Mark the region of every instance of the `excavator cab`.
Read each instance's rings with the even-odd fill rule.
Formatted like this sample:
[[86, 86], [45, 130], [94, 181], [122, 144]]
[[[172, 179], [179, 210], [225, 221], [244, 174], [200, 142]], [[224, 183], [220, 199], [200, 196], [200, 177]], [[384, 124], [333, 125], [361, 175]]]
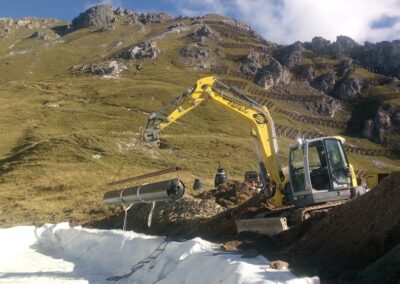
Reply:
[[337, 137], [323, 137], [310, 140], [299, 140], [297, 145], [291, 147], [289, 154], [289, 171], [291, 179], [290, 187], [286, 187], [286, 203], [302, 207], [325, 202], [349, 199], [351, 196], [351, 190], [353, 187], [352, 170], [345, 153], [344, 148], [342, 143], [344, 139]]

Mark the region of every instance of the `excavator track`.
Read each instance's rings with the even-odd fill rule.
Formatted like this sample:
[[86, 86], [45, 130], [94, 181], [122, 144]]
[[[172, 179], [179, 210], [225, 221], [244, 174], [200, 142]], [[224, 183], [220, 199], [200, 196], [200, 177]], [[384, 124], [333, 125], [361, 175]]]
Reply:
[[307, 219], [311, 216], [310, 213], [317, 211], [321, 211], [326, 209], [330, 209], [337, 206], [341, 205], [347, 202], [347, 200], [342, 200], [338, 201], [334, 201], [322, 204], [315, 205], [306, 207], [298, 208], [293, 205], [284, 206], [284, 207], [275, 208], [269, 204], [266, 204], [265, 209], [269, 210], [261, 213], [255, 217], [263, 217], [265, 218], [275, 216], [280, 216], [289, 217], [290, 223], [293, 224], [297, 224]]
[[311, 217], [313, 213], [324, 211], [343, 204], [347, 202], [347, 200], [341, 200], [339, 201], [334, 201], [322, 204], [306, 207], [302, 208], [298, 208], [291, 212], [290, 217], [290, 224], [292, 225], [296, 225]]

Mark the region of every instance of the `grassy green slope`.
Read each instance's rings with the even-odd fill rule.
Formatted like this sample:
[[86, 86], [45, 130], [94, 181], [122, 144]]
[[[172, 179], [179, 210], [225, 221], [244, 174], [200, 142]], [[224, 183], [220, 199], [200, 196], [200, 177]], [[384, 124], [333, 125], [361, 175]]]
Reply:
[[[138, 72], [133, 64], [117, 79], [107, 79], [85, 74], [72, 73], [71, 67], [78, 64], [96, 63], [111, 57], [125, 47], [145, 39], [151, 39], [162, 34], [171, 23], [149, 25], [119, 26], [115, 31], [99, 33], [85, 28], [55, 40], [60, 42], [52, 43], [26, 38], [33, 31], [20, 28], [22, 33], [0, 42], [0, 112], [0, 226], [64, 221], [81, 222], [111, 214], [117, 209], [103, 206], [102, 195], [108, 188], [104, 185], [113, 179], [137, 175], [175, 165], [183, 166], [183, 171], [180, 175], [190, 189], [194, 177], [201, 177], [209, 188], [219, 161], [226, 168], [232, 178], [241, 179], [245, 170], [256, 169], [256, 157], [247, 124], [225, 110], [210, 103], [204, 107], [200, 107], [169, 128], [161, 133], [165, 147], [158, 149], [149, 149], [138, 139], [140, 127], [145, 126], [148, 112], [156, 111], [204, 75], [182, 65], [179, 60], [179, 50], [189, 42], [186, 36], [189, 32], [162, 36], [156, 41], [163, 53], [154, 60], [139, 60], [144, 69]], [[370, 158], [351, 154], [351, 158], [357, 169], [376, 169]], [[309, 125], [300, 124], [272, 111], [273, 118], [280, 124], [296, 125], [300, 129], [309, 129]], [[399, 161], [380, 157], [373, 157], [387, 170], [396, 169], [400, 165]], [[288, 145], [294, 142], [282, 136], [280, 140], [282, 161], [286, 163]], [[328, 134], [338, 134], [333, 130], [322, 127], [312, 126]], [[9, 55], [10, 50], [28, 50], [25, 54]], [[362, 144], [367, 140], [349, 137], [351, 143]], [[283, 101], [274, 100], [281, 109], [287, 107]], [[312, 116], [305, 108], [299, 106], [298, 110]], [[113, 47], [119, 42], [123, 42], [118, 48]], [[243, 50], [234, 50], [239, 55]], [[248, 39], [253, 45], [259, 44]], [[20, 42], [17, 37], [24, 37]]]

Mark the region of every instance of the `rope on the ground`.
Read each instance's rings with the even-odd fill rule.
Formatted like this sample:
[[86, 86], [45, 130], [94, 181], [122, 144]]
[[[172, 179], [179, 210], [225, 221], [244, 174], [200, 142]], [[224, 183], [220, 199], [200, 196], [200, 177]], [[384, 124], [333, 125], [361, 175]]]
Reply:
[[131, 271], [130, 272], [120, 276], [116, 276], [110, 277], [105, 280], [109, 281], [119, 281], [123, 279], [127, 279], [128, 278], [137, 271], [153, 260], [155, 260], [165, 249], [168, 243], [166, 240], [163, 240], [149, 256], [141, 260], [131, 267]]

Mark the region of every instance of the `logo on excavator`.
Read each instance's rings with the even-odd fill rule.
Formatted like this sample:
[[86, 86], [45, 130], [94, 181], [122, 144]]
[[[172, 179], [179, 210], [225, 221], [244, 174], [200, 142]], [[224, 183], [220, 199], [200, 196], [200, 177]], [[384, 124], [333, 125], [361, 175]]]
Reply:
[[260, 124], [266, 124], [267, 122], [267, 121], [263, 115], [258, 113], [257, 113], [253, 115], [253, 117], [259, 125]]
[[235, 102], [231, 102], [233, 101], [226, 100], [228, 105], [233, 108], [238, 110], [239, 111], [245, 113], [243, 114], [248, 114], [248, 109], [245, 107]]

